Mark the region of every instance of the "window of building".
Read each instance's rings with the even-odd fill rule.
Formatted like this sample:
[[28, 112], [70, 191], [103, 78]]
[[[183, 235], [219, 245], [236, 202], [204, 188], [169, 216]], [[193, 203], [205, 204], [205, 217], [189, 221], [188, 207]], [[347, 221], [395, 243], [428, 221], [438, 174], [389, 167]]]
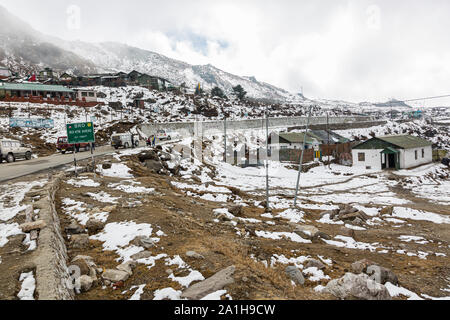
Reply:
[[422, 158], [426, 157], [425, 156], [425, 151], [426, 150], [422, 149]]
[[415, 154], [415, 160], [418, 160], [418, 152], [416, 149]]
[[89, 92], [89, 97], [94, 97], [94, 95], [95, 97], [94, 92]]
[[87, 92], [82, 92], [82, 97], [87, 97]]
[[365, 162], [365, 153], [358, 153], [358, 161], [361, 162]]

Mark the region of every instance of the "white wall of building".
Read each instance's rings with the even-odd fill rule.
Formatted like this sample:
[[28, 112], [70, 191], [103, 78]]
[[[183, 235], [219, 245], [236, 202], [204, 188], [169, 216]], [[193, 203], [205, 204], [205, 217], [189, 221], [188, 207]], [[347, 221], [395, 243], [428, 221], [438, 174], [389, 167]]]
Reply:
[[87, 103], [88, 102], [97, 102], [97, 92], [88, 90], [81, 90], [77, 91], [77, 99], [81, 100], [85, 99]]
[[[424, 147], [412, 149], [400, 149], [400, 165], [401, 169], [406, 169], [416, 167], [425, 164], [432, 163], [432, 146], [427, 146], [429, 147]], [[416, 161], [415, 154], [416, 150], [418, 158]], [[424, 150], [424, 157], [422, 157], [422, 150]]]
[[[361, 167], [368, 168], [371, 170], [382, 170], [381, 153], [383, 149], [378, 150], [368, 149], [365, 150], [361, 149], [354, 149], [353, 151], [352, 149], [353, 165], [355, 167]], [[360, 153], [364, 153], [365, 155], [365, 161], [359, 161], [359, 158], [358, 154]]]

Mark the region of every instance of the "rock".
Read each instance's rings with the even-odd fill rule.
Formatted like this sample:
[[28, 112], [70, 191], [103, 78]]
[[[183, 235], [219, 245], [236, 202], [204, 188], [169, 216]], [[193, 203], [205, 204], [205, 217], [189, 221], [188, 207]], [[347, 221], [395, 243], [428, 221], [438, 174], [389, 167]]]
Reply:
[[392, 299], [386, 287], [369, 278], [366, 274], [362, 274], [356, 275], [351, 273], [347, 273], [341, 278], [330, 281], [322, 292], [331, 294], [341, 299], [354, 300], [352, 299], [363, 300], [390, 300]]
[[185, 298], [191, 300], [199, 300], [207, 295], [222, 289], [227, 285], [234, 283], [233, 275], [235, 271], [235, 266], [231, 266], [227, 268], [220, 271], [209, 278], [201, 282], [195, 284], [191, 286], [182, 293], [181, 298]]
[[351, 222], [355, 225], [358, 226], [364, 226], [365, 224], [363, 220], [358, 217], [356, 218]]
[[349, 236], [347, 237], [355, 238], [355, 231], [352, 229], [347, 228], [345, 227], [341, 227], [340, 229], [340, 233], [344, 236]]
[[79, 268], [80, 270], [80, 274], [83, 275], [89, 275], [90, 273], [90, 268], [86, 261], [82, 259], [80, 259], [71, 263], [71, 266], [75, 266]]
[[158, 160], [146, 160], [145, 163], [145, 167], [150, 170], [154, 172], [155, 173], [159, 173], [164, 167], [162, 163]]
[[223, 221], [221, 222], [231, 221], [231, 220], [226, 214], [222, 213], [218, 215], [217, 218], [218, 220]]
[[103, 163], [102, 165], [102, 169], [107, 170], [112, 168], [112, 163]]
[[331, 237], [327, 234], [323, 232], [319, 231], [316, 235], [316, 239], [321, 238], [327, 240], [331, 240]]
[[297, 284], [302, 285], [304, 285], [305, 281], [304, 277], [300, 270], [297, 267], [293, 266], [288, 266], [285, 270], [286, 273], [291, 279], [293, 281]]
[[100, 208], [100, 212], [105, 212], [110, 213], [116, 210], [117, 209], [117, 205], [113, 205], [111, 206], [107, 206], [101, 209]]
[[366, 272], [368, 266], [376, 264], [371, 261], [366, 259], [364, 259], [356, 262], [355, 262], [351, 265], [352, 269], [355, 274], [360, 274]]
[[105, 225], [102, 221], [94, 219], [89, 219], [86, 224], [86, 228], [88, 229], [89, 234], [91, 234], [92, 235], [97, 233], [103, 229]]
[[86, 234], [82, 234], [78, 235], [73, 235], [70, 242], [72, 246], [72, 248], [77, 249], [83, 249], [89, 246], [89, 236]]
[[120, 270], [111, 269], [107, 269], [102, 275], [102, 277], [103, 279], [111, 282], [114, 283], [121, 281], [126, 281], [130, 276], [130, 274], [128, 272]]
[[[135, 262], [133, 261], [129, 261], [120, 265], [116, 268], [118, 270], [127, 272], [129, 275], [130, 277], [133, 273], [133, 271], [136, 266]], [[125, 281], [124, 279], [123, 281]]]
[[72, 221], [70, 225], [65, 228], [65, 232], [68, 234], [79, 234], [84, 233], [84, 229], [77, 223], [74, 221]]
[[166, 273], [169, 275], [173, 274], [173, 270], [170, 269], [166, 269]]
[[37, 220], [39, 221], [29, 222], [25, 223], [20, 225], [20, 227], [24, 233], [28, 233], [31, 231], [35, 230], [39, 230], [43, 229], [48, 225], [42, 220]]
[[81, 292], [85, 292], [89, 291], [92, 287], [94, 282], [94, 279], [89, 276], [85, 275], [82, 275], [80, 278]]
[[234, 205], [230, 207], [229, 206], [228, 210], [230, 213], [236, 216], [241, 216], [242, 212], [242, 208], [244, 208], [240, 205]]
[[145, 249], [149, 249], [155, 247], [156, 247], [155, 241], [152, 239], [148, 237], [142, 236], [137, 236], [132, 242], [133, 245], [144, 247]]
[[381, 215], [392, 215], [393, 213], [394, 208], [393, 206], [390, 206], [383, 208], [380, 212]]
[[[92, 257], [89, 256], [79, 255], [72, 260], [71, 264], [74, 265], [79, 266], [82, 273], [80, 274], [84, 275], [82, 274], [88, 275], [95, 280], [96, 280], [98, 271], [97, 270], [97, 266], [94, 261]], [[87, 266], [88, 270], [85, 270]]]
[[352, 212], [354, 213], [349, 213], [344, 215], [340, 215], [339, 218], [344, 221], [352, 221], [357, 218], [360, 218], [360, 214], [357, 212]]
[[398, 277], [389, 269], [376, 265], [369, 265], [366, 270], [365, 273], [370, 276], [370, 278], [381, 284], [385, 284], [385, 283], [389, 282], [395, 285], [399, 284], [398, 283]]
[[138, 157], [140, 162], [145, 162], [148, 160], [150, 160], [159, 161], [160, 159], [157, 153], [158, 152], [156, 152], [152, 150], [148, 150], [150, 151], [146, 151], [139, 154]]
[[204, 257], [196, 252], [194, 251], [188, 251], [187, 253], [186, 251], [186, 256], [190, 258], [197, 259], [204, 259]]
[[131, 260], [132, 259], [135, 261], [143, 259], [146, 259], [152, 256], [152, 253], [148, 251], [143, 251], [141, 252], [140, 252], [131, 256]]
[[314, 259], [309, 259], [306, 263], [305, 267], [308, 268], [315, 267], [320, 270], [322, 270], [326, 268], [326, 267], [321, 261]]
[[307, 225], [299, 225], [301, 226], [297, 226], [294, 232], [303, 238], [308, 239], [314, 239], [318, 237], [318, 233], [321, 232], [316, 227]]

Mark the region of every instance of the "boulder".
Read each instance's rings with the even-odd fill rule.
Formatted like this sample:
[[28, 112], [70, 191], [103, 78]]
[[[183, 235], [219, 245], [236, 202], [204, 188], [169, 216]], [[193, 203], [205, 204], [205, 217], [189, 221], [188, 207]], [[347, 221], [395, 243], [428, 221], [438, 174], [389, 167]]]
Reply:
[[34, 230], [40, 230], [46, 227], [48, 225], [42, 220], [37, 220], [39, 221], [29, 222], [25, 223], [20, 225], [20, 227], [24, 233], [28, 233]]
[[393, 272], [389, 269], [376, 265], [369, 265], [366, 270], [365, 273], [370, 276], [370, 278], [381, 284], [385, 284], [385, 283], [389, 282], [395, 285], [399, 284], [398, 283], [398, 278], [394, 272]]
[[[129, 275], [130, 277], [133, 273], [133, 271], [136, 266], [135, 262], [133, 261], [129, 261], [120, 265], [116, 268], [118, 270], [127, 272]], [[125, 281], [124, 279], [123, 281]]]
[[121, 281], [126, 281], [130, 276], [130, 274], [128, 272], [120, 270], [112, 269], [107, 269], [102, 275], [102, 277], [103, 279], [111, 282], [114, 283]]
[[142, 236], [137, 236], [131, 243], [137, 246], [144, 247], [145, 249], [149, 249], [155, 247], [156, 247], [155, 240], [152, 239], [148, 237]]
[[186, 256], [190, 258], [197, 259], [204, 259], [204, 257], [196, 252], [194, 251], [188, 251], [187, 253], [186, 251]]
[[309, 259], [306, 263], [305, 267], [308, 268], [315, 267], [320, 270], [322, 270], [326, 268], [326, 267], [321, 261], [314, 259]]
[[83, 249], [88, 247], [89, 245], [89, 236], [86, 234], [82, 234], [78, 235], [74, 235], [71, 237], [71, 241], [70, 241], [72, 248], [77, 249]]
[[103, 229], [105, 225], [102, 221], [94, 219], [89, 219], [86, 224], [86, 228], [88, 229], [89, 234], [91, 234], [92, 235], [97, 233]]
[[84, 230], [77, 222], [73, 221], [65, 228], [65, 232], [68, 234], [79, 234], [84, 233]]
[[80, 274], [85, 275], [89, 275], [95, 281], [97, 278], [97, 266], [94, 261], [92, 257], [89, 256], [79, 255], [72, 260], [71, 265], [75, 265], [79, 267], [82, 273]]
[[131, 256], [131, 260], [132, 259], [135, 261], [143, 259], [146, 259], [152, 256], [152, 253], [149, 251], [143, 251], [141, 252], [140, 252]]
[[92, 287], [94, 282], [94, 279], [87, 275], [82, 275], [80, 278], [80, 286], [81, 292], [85, 292], [89, 291]]
[[227, 268], [220, 271], [209, 278], [201, 282], [195, 284], [191, 286], [182, 293], [181, 298], [184, 299], [195, 300], [199, 300], [211, 293], [215, 292], [222, 289], [227, 285], [234, 283], [233, 275], [235, 271], [235, 266], [231, 266]]
[[242, 208], [244, 208], [240, 205], [233, 205], [228, 208], [228, 211], [232, 214], [236, 216], [241, 216], [242, 212]]
[[89, 275], [90, 273], [90, 268], [88, 264], [85, 260], [81, 259], [74, 261], [71, 263], [71, 266], [75, 266], [79, 268], [80, 270], [80, 274], [83, 275]]
[[390, 300], [392, 299], [386, 287], [369, 278], [366, 274], [362, 274], [356, 275], [351, 273], [347, 273], [341, 278], [330, 281], [322, 292], [331, 294], [341, 299], [352, 300]]
[[355, 274], [360, 274], [366, 272], [368, 266], [376, 264], [371, 261], [367, 259], [364, 259], [356, 262], [355, 262], [351, 265], [352, 269]]
[[297, 226], [294, 232], [303, 238], [308, 239], [312, 239], [316, 238], [319, 232], [319, 228], [318, 230], [316, 227], [308, 225], [301, 225]]
[[146, 160], [145, 163], [145, 167], [155, 173], [159, 173], [164, 167], [162, 163], [158, 160]]
[[285, 270], [286, 273], [291, 279], [293, 281], [297, 284], [302, 285], [304, 285], [305, 281], [305, 279], [302, 273], [297, 267], [293, 266], [288, 266]]

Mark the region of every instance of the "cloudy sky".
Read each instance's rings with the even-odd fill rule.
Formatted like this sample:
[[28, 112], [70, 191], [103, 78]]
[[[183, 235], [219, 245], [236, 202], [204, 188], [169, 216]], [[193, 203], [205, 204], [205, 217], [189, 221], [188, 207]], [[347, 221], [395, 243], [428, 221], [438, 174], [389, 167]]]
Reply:
[[450, 28], [450, 0], [426, 0], [369, 1], [363, 0], [281, 0], [277, 1], [259, 0], [213, 0], [177, 1], [129, 0], [125, 1], [105, 0], [0, 0], [1, 4], [14, 14], [25, 20], [39, 31], [66, 39], [90, 41], [116, 41], [154, 51], [193, 64], [212, 64], [226, 71], [240, 75], [248, 75], [297, 93], [303, 87], [306, 96], [313, 97], [342, 99], [350, 101], [384, 101], [392, 97], [403, 99], [450, 94], [450, 44], [448, 32]]

